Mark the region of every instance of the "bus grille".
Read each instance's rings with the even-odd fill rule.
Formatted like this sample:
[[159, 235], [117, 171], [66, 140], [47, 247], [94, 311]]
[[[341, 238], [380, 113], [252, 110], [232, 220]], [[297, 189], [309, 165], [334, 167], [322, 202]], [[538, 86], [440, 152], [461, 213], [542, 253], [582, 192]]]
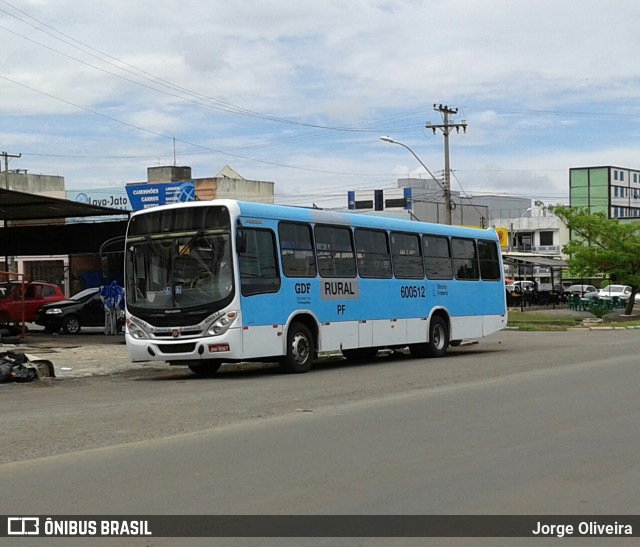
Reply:
[[177, 344], [158, 344], [158, 349], [164, 354], [190, 353], [194, 351], [196, 344], [194, 343], [181, 343]]

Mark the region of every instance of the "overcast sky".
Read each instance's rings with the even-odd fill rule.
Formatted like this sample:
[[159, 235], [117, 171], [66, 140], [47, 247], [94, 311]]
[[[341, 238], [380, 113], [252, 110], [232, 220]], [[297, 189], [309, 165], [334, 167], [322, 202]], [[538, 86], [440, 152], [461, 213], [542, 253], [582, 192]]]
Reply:
[[279, 203], [328, 206], [345, 202], [347, 189], [395, 188], [397, 177], [425, 172], [405, 148], [378, 140], [385, 134], [411, 147], [434, 174], [441, 175], [444, 163], [442, 134], [425, 129], [425, 122], [443, 123], [434, 103], [459, 108], [452, 120], [468, 122], [467, 133], [451, 136], [452, 189], [472, 194], [499, 193], [528, 196], [553, 204], [568, 198], [568, 168], [603, 164], [640, 169], [640, 2], [629, 0], [562, 2], [555, 0], [426, 0], [268, 0], [150, 1], [0, 0], [0, 150], [23, 156], [10, 162], [9, 168], [65, 177], [67, 188], [114, 187], [146, 180], [146, 167], [175, 163], [189, 166], [195, 178], [214, 176], [226, 163], [247, 179], [273, 181]]

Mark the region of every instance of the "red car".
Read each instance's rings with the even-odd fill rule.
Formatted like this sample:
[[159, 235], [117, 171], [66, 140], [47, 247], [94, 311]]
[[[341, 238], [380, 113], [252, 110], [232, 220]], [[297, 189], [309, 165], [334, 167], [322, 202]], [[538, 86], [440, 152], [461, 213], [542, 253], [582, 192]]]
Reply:
[[37, 314], [37, 310], [44, 305], [50, 303], [64, 300], [65, 296], [60, 287], [55, 284], [37, 281], [29, 282], [12, 281], [0, 284], [0, 324], [19, 323], [23, 321], [23, 308], [24, 310], [24, 322], [33, 322]]

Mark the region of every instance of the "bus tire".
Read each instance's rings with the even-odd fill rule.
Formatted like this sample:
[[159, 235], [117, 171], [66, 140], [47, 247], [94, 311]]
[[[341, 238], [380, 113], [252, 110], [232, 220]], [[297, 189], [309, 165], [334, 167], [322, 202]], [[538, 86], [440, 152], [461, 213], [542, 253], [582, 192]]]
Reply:
[[377, 355], [378, 349], [374, 347], [370, 348], [344, 349], [342, 351], [343, 355], [347, 360], [356, 362], [369, 361], [374, 359]]
[[447, 326], [445, 321], [442, 317], [436, 316], [431, 319], [429, 330], [429, 340], [427, 343], [413, 344], [409, 346], [410, 351], [413, 357], [419, 358], [426, 357], [440, 357], [445, 354], [449, 343], [449, 335]]
[[204, 360], [202, 361], [189, 362], [188, 365], [189, 369], [195, 374], [201, 377], [210, 377], [214, 375], [220, 368], [222, 363], [216, 360]]
[[463, 340], [452, 340], [449, 342], [449, 346], [452, 347], [457, 347], [461, 345], [462, 341]]
[[431, 357], [440, 357], [445, 354], [449, 344], [449, 334], [447, 325], [445, 321], [442, 317], [436, 316], [432, 318], [430, 323], [429, 336], [429, 341], [426, 345], [427, 355]]
[[286, 352], [285, 356], [281, 359], [280, 364], [281, 370], [286, 373], [303, 373], [308, 371], [311, 367], [315, 352], [314, 341], [310, 331], [303, 323], [292, 323], [288, 330]]

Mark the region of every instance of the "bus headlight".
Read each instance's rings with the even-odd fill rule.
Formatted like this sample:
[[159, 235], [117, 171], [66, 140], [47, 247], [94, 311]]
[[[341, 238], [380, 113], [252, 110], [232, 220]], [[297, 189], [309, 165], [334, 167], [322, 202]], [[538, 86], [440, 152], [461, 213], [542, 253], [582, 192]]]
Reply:
[[212, 324], [207, 331], [209, 335], [220, 335], [226, 332], [230, 327], [237, 317], [237, 312], [233, 311], [228, 312], [212, 323]]
[[131, 336], [136, 339], [144, 339], [148, 338], [147, 333], [139, 326], [135, 323], [130, 320], [127, 324], [128, 331]]

